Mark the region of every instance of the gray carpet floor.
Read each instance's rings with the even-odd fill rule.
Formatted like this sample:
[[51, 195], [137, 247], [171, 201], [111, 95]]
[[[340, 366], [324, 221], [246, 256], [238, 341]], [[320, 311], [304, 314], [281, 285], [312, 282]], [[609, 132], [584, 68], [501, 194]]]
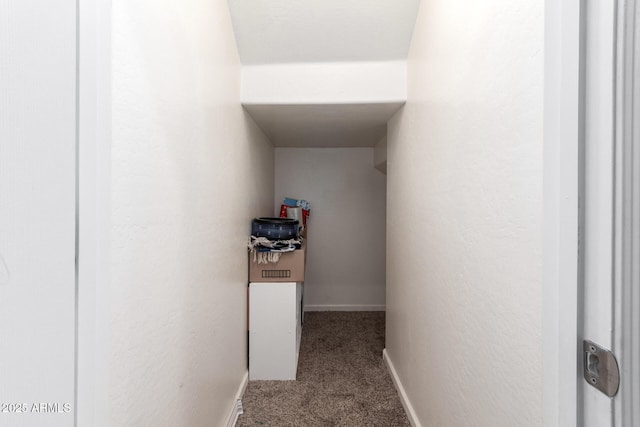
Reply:
[[250, 381], [243, 399], [244, 414], [239, 417], [236, 427], [270, 426], [274, 427], [297, 426], [303, 427], [324, 426], [376, 426], [393, 427], [410, 425], [382, 358], [385, 326], [384, 312], [310, 312], [305, 315], [296, 381]]

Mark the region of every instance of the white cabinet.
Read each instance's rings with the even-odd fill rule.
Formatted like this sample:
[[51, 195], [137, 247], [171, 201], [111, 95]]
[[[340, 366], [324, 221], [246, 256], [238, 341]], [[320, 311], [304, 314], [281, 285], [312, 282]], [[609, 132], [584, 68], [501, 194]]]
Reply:
[[298, 357], [302, 328], [302, 302], [303, 282], [252, 282], [249, 286], [249, 380], [295, 380], [296, 376]]

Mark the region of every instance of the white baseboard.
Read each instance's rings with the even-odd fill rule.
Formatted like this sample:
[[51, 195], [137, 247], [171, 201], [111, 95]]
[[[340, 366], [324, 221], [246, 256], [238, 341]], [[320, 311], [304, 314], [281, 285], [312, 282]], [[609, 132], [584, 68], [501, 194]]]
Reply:
[[231, 410], [227, 419], [226, 427], [234, 427], [236, 423], [239, 416], [243, 414], [242, 399], [248, 383], [248, 370], [244, 375], [235, 396]]
[[383, 359], [389, 371], [397, 391], [406, 414], [409, 420], [410, 424], [414, 427], [421, 427], [420, 423], [402, 384], [398, 376], [394, 366], [385, 348], [383, 351]]
[[386, 305], [352, 305], [346, 304], [324, 305], [313, 305], [305, 304], [304, 310], [305, 312], [320, 311], [386, 311]]

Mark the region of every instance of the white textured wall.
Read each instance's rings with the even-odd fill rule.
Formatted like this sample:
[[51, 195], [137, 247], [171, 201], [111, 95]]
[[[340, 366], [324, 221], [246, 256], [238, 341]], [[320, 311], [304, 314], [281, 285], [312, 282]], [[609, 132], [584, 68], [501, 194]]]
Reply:
[[275, 200], [277, 212], [284, 197], [303, 198], [311, 202], [312, 209], [308, 232], [308, 254], [305, 281], [305, 305], [312, 309], [382, 309], [385, 303], [385, 222], [386, 178], [373, 167], [373, 148], [275, 148]]
[[460, 1], [437, 0], [421, 3], [408, 63], [408, 102], [389, 124], [388, 147], [387, 310], [387, 350], [420, 423], [425, 426], [538, 426], [542, 424], [541, 326], [542, 193], [543, 3], [523, 0]]
[[236, 391], [246, 370], [246, 244], [252, 216], [269, 215], [273, 209], [273, 148], [240, 107], [240, 67], [225, 0], [158, 1], [154, 0], [115, 0], [113, 6], [112, 279], [111, 295], [110, 426], [216, 426], [224, 423]]

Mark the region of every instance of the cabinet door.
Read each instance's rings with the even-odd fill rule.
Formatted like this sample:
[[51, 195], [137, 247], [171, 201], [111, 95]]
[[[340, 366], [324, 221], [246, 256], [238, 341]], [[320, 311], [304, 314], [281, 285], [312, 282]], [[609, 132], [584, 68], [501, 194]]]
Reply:
[[249, 375], [250, 380], [292, 380], [296, 379], [297, 362], [296, 289], [296, 282], [285, 282], [281, 283], [250, 283], [250, 290]]

